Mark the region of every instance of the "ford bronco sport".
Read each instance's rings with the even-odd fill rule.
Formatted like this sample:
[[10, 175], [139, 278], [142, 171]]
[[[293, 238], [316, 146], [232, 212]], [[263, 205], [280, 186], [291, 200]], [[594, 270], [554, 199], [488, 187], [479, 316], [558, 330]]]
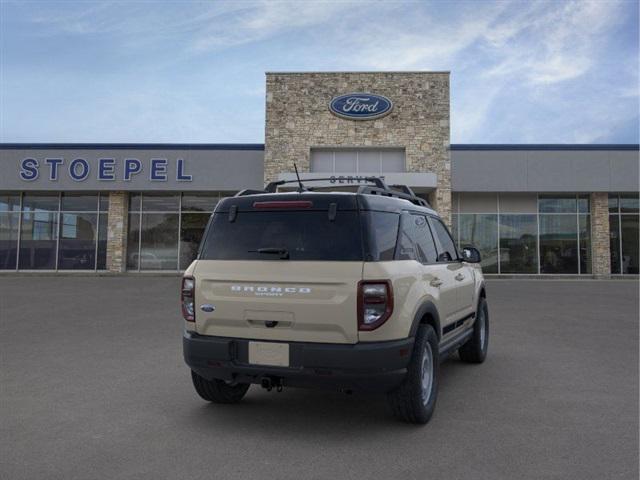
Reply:
[[489, 327], [488, 309], [479, 251], [467, 246], [459, 253], [445, 224], [423, 199], [417, 198], [408, 187], [388, 187], [380, 178], [366, 178], [376, 186], [361, 185], [356, 192], [321, 191], [302, 185], [294, 192], [277, 192], [285, 182], [273, 182], [263, 191], [244, 191], [219, 203], [209, 221], [196, 259], [187, 269], [182, 280], [181, 299], [185, 328], [183, 340], [184, 358], [190, 369], [195, 390], [203, 399], [217, 403], [234, 403], [241, 400], [252, 383], [279, 390], [284, 386], [330, 387], [349, 392], [354, 390], [386, 392], [394, 416], [411, 423], [426, 423], [434, 411], [438, 390], [440, 360], [457, 350], [463, 362], [482, 363], [487, 353]]

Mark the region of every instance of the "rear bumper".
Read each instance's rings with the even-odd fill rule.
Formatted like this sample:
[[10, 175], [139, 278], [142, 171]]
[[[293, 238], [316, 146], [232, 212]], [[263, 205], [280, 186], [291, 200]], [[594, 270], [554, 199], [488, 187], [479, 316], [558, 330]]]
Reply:
[[404, 378], [413, 348], [414, 338], [382, 342], [352, 344], [354, 345], [290, 342], [289, 367], [253, 365], [248, 363], [248, 345], [250, 340], [223, 337], [205, 336], [185, 331], [183, 338], [184, 359], [189, 367], [204, 378], [211, 379], [215, 378], [242, 383], [260, 383], [264, 377], [276, 379], [285, 386], [314, 387], [322, 387], [362, 391], [389, 391], [398, 386]]

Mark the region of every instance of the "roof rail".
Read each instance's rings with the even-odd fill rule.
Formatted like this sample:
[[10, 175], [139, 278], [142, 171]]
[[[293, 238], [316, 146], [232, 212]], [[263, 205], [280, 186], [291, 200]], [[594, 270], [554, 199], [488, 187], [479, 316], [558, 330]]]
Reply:
[[[426, 200], [416, 196], [414, 192], [406, 185], [393, 185], [393, 188], [388, 187], [384, 189], [376, 187], [366, 186], [362, 186], [358, 189], [358, 193], [376, 195], [399, 198], [407, 200], [416, 205], [431, 208], [430, 204]], [[402, 191], [397, 190], [401, 188]]]
[[246, 196], [247, 195], [261, 194], [268, 193], [266, 190], [246, 189], [243, 189], [235, 194], [234, 197]]
[[[408, 185], [387, 185], [382, 178], [376, 177], [358, 177], [359, 182], [366, 181], [375, 185], [360, 185], [356, 193], [363, 194], [367, 194], [399, 198], [407, 200], [416, 205], [431, 208], [430, 204], [425, 200], [417, 196]], [[248, 195], [270, 193], [277, 193], [278, 187], [287, 184], [299, 184], [299, 179], [293, 180], [281, 180], [268, 183], [264, 190], [246, 189], [238, 192], [235, 197]], [[333, 177], [326, 177], [324, 178], [319, 178], [303, 179], [302, 188], [298, 188], [297, 192], [314, 191], [313, 187], [306, 188], [305, 183], [322, 181], [327, 182], [337, 182], [339, 178]], [[354, 184], [346, 184], [350, 187]], [[341, 185], [336, 183], [337, 186]]]

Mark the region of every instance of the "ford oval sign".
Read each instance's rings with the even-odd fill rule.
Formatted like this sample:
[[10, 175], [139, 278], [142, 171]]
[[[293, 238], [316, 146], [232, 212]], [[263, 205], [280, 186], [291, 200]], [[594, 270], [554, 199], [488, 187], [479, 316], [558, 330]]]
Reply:
[[348, 119], [357, 120], [369, 120], [382, 117], [390, 113], [393, 107], [391, 100], [384, 96], [367, 93], [351, 93], [349, 94], [341, 95], [333, 98], [329, 105], [330, 111], [337, 116]]

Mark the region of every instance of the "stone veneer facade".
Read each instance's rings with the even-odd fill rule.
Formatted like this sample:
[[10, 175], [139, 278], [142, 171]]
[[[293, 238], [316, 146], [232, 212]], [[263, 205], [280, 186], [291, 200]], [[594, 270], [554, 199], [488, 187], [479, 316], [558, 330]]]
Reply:
[[[406, 172], [429, 172], [437, 174], [437, 189], [429, 197], [431, 204], [450, 225], [451, 215], [450, 140], [450, 111], [449, 72], [325, 72], [319, 73], [266, 73], [265, 181], [275, 180], [280, 173], [293, 172], [293, 163], [296, 162], [300, 171], [310, 171], [310, 151], [314, 148], [385, 147], [405, 148]], [[395, 105], [390, 114], [375, 120], [351, 120], [338, 117], [331, 113], [328, 106], [333, 97], [354, 92], [365, 92], [387, 96]]]
[[118, 273], [126, 271], [126, 254], [128, 226], [128, 210], [129, 192], [116, 191], [109, 194], [109, 198], [107, 234], [107, 269], [111, 272]]
[[609, 217], [608, 196], [608, 192], [591, 193], [591, 221], [592, 225], [591, 230], [592, 270], [593, 275], [600, 277], [609, 277], [611, 272], [610, 255], [610, 232]]

